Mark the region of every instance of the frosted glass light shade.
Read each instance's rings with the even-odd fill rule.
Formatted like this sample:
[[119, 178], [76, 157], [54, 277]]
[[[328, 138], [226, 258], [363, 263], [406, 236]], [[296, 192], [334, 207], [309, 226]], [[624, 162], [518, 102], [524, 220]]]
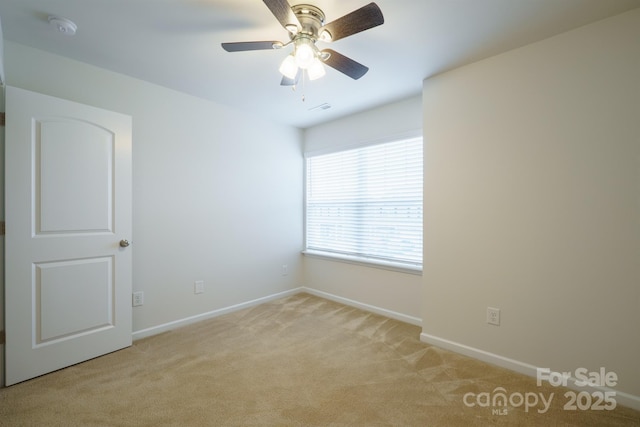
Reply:
[[312, 81], [317, 79], [323, 77], [326, 73], [324, 66], [321, 61], [317, 58], [314, 58], [307, 70], [308, 75], [310, 80]]
[[315, 53], [311, 45], [305, 42], [301, 42], [296, 46], [295, 53], [295, 60], [298, 67], [303, 69], [307, 69], [311, 64], [315, 58]]
[[298, 66], [296, 63], [296, 61], [292, 55], [288, 55], [282, 63], [279, 70], [284, 76], [290, 79], [295, 79], [298, 71]]

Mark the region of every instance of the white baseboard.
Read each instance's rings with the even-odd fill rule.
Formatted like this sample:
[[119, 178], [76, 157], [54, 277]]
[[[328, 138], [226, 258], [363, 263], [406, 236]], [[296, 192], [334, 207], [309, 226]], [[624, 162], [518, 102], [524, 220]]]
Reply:
[[422, 327], [422, 319], [393, 311], [342, 297], [322, 291], [307, 287], [303, 287], [299, 290], [303, 292], [350, 306], [397, 320]]
[[[421, 332], [420, 341], [461, 354], [498, 366], [520, 373], [536, 378], [539, 367], [478, 349], [428, 334]], [[591, 392], [595, 391], [606, 392], [614, 392], [616, 403], [636, 410], [640, 410], [640, 397], [611, 388], [602, 386], [580, 386], [576, 385], [577, 378], [570, 377], [567, 381], [567, 387], [574, 390]]]
[[274, 294], [242, 303], [207, 312], [181, 319], [144, 329], [136, 331], [132, 333], [132, 340], [137, 340], [162, 333], [171, 330], [194, 323], [251, 307], [270, 301], [304, 292], [313, 295], [378, 314], [421, 327], [422, 325], [421, 319], [378, 307], [362, 303], [311, 288], [305, 287], [299, 287], [290, 290]]
[[302, 292], [302, 288], [297, 288], [278, 293], [267, 296], [242, 303], [203, 313], [152, 327], [133, 332], [132, 337], [133, 341], [140, 339], [159, 334], [171, 330], [201, 321], [209, 319], [240, 310], [258, 305], [266, 302], [296, 294]]

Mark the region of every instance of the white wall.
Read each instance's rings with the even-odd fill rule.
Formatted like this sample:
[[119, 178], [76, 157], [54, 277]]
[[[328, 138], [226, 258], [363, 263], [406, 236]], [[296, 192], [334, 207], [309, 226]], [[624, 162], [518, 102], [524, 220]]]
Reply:
[[[572, 372], [581, 367], [596, 371], [600, 366], [619, 375], [617, 390], [640, 397], [640, 81], [640, 8], [630, 12], [425, 80], [423, 90], [425, 150], [425, 265], [422, 303], [423, 339], [442, 339], [536, 366]], [[502, 324], [498, 327], [485, 324], [486, 306], [501, 308]]]
[[[414, 318], [419, 319], [421, 315], [421, 303], [422, 276], [306, 256], [304, 260], [305, 285], [316, 290]], [[419, 135], [422, 128], [421, 97], [417, 96], [409, 99], [387, 105], [307, 129], [304, 135], [304, 151], [310, 152], [376, 141], [417, 131]]]
[[[302, 279], [301, 243], [302, 239], [302, 176], [301, 133], [296, 129], [271, 123], [245, 113], [131, 78], [7, 41], [4, 46], [7, 84], [120, 112], [133, 116], [133, 274], [133, 288], [144, 292], [145, 305], [134, 308], [133, 329], [137, 331], [299, 287]], [[194, 280], [205, 280], [205, 294], [193, 295]], [[282, 264], [288, 264], [289, 275], [281, 276]]]

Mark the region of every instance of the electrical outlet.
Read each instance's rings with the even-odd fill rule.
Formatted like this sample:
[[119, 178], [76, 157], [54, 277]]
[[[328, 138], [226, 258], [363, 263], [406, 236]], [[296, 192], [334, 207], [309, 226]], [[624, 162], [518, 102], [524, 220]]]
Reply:
[[500, 309], [497, 308], [487, 307], [487, 311], [486, 322], [489, 324], [499, 326], [500, 324]]
[[283, 276], [287, 276], [288, 274], [288, 266], [287, 264], [283, 264], [281, 270], [282, 277]]
[[142, 291], [138, 291], [133, 293], [133, 297], [132, 304], [134, 307], [138, 306], [142, 306], [144, 303], [144, 294]]
[[200, 280], [194, 282], [194, 292], [195, 294], [199, 294], [204, 293], [204, 281]]

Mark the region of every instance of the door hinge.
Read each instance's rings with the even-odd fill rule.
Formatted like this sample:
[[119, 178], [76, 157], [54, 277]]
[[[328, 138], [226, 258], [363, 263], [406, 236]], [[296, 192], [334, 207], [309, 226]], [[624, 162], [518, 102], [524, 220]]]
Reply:
[[0, 112], [0, 127], [5, 127], [6, 120], [6, 116], [5, 112]]
[[1, 345], [5, 344], [6, 340], [6, 337], [5, 330], [1, 330], [0, 333], [0, 345]]
[[4, 236], [6, 231], [5, 221], [0, 221], [0, 236]]

